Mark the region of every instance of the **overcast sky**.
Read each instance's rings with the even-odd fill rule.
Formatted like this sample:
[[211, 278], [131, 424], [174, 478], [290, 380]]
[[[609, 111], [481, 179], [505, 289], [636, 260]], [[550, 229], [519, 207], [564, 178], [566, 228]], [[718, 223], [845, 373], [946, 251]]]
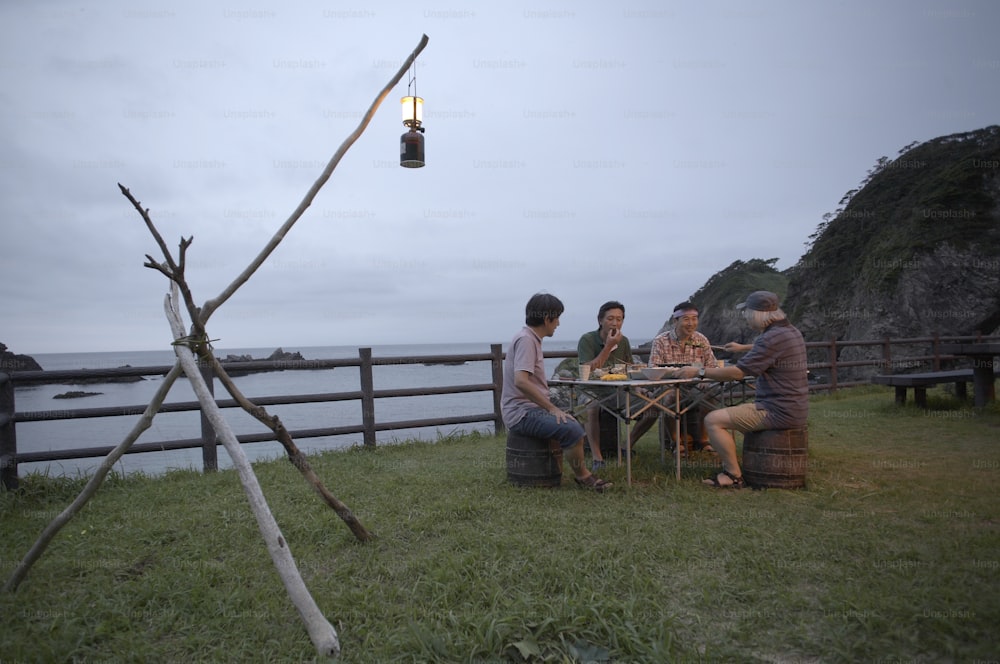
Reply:
[[300, 201], [338, 147], [425, 32], [431, 41], [416, 63], [416, 92], [425, 99], [426, 168], [399, 167], [400, 97], [407, 93], [407, 78], [396, 87], [308, 210], [257, 274], [210, 320], [209, 331], [219, 348], [457, 342], [506, 342], [523, 323], [524, 302], [537, 291], [553, 292], [567, 305], [555, 340], [571, 341], [595, 326], [597, 307], [610, 298], [626, 303], [625, 334], [640, 340], [654, 335], [671, 309], [736, 259], [776, 258], [782, 270], [799, 260], [809, 236], [882, 155], [892, 157], [906, 144], [1000, 122], [1000, 5], [993, 1], [697, 2], [430, 2], [151, 3], [67, 1], [0, 4], [0, 225], [0, 340], [19, 353], [168, 349], [171, 336], [161, 308], [167, 279], [142, 265], [147, 253], [161, 259], [154, 241], [115, 183], [121, 182], [139, 198], [172, 248], [189, 235], [188, 276], [198, 304], [218, 294], [248, 265]]

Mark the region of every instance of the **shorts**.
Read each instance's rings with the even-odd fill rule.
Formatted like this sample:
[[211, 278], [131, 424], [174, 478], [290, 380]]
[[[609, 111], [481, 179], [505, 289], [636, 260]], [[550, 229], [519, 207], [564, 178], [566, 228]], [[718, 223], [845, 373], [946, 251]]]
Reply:
[[757, 408], [755, 403], [751, 402], [725, 408], [713, 412], [720, 413], [724, 413], [729, 416], [730, 426], [724, 427], [734, 429], [741, 432], [757, 431], [764, 429], [764, 421], [768, 413], [768, 411]]
[[523, 435], [543, 439], [553, 439], [558, 441], [561, 448], [570, 448], [581, 440], [585, 434], [581, 425], [571, 417], [561, 423], [557, 421], [556, 416], [540, 408], [536, 408], [529, 411], [515, 424], [509, 427], [512, 432]]

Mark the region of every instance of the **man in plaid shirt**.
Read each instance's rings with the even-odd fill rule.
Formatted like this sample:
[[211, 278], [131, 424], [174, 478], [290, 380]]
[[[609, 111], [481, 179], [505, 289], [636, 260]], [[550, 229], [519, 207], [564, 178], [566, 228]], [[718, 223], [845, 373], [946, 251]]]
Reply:
[[[670, 318], [673, 328], [660, 334], [652, 341], [649, 364], [653, 366], [668, 364], [699, 364], [707, 368], [715, 368], [718, 364], [709, 341], [702, 333], [698, 332], [699, 313], [691, 302], [683, 302], [675, 306]], [[704, 416], [708, 413], [699, 409], [697, 425], [699, 436], [697, 447], [709, 448], [707, 433], [703, 425]], [[688, 435], [687, 440], [690, 444], [692, 436]]]
[[649, 364], [653, 366], [669, 364], [701, 364], [707, 368], [713, 368], [718, 364], [708, 339], [701, 333], [697, 331], [699, 316], [697, 309], [689, 302], [684, 302], [677, 305], [670, 318], [672, 328], [654, 338], [652, 342]]

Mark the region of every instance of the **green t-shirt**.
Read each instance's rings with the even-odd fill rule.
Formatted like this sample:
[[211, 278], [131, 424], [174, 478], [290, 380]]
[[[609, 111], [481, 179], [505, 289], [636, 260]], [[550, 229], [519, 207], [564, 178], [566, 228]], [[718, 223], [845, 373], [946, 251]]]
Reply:
[[[578, 343], [578, 363], [585, 363], [590, 362], [599, 355], [605, 345], [600, 336], [599, 330], [595, 330], [582, 335]], [[611, 352], [603, 368], [607, 369], [610, 365], [619, 364], [628, 364], [633, 363], [633, 356], [628, 338], [622, 335], [617, 342], [617, 347]]]

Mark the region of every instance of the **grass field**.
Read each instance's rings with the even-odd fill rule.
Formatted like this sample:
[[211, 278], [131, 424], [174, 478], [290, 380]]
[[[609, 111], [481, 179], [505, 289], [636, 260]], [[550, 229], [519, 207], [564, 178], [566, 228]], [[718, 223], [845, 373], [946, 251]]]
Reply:
[[[699, 484], [714, 463], [707, 454], [687, 459], [680, 483], [660, 461], [653, 430], [639, 445], [632, 487], [625, 487], [623, 468], [603, 473], [618, 483], [609, 495], [576, 489], [568, 472], [560, 489], [520, 489], [506, 482], [504, 439], [476, 436], [326, 454], [312, 460], [328, 488], [351, 507], [377, 540], [361, 545], [283, 459], [254, 466], [308, 587], [340, 635], [344, 662], [502, 662], [535, 661], [692, 662], [984, 662], [1000, 660], [1000, 410], [973, 411], [938, 390], [929, 392], [929, 411], [894, 406], [891, 390], [858, 389], [812, 399], [806, 490], [716, 491]], [[178, 471], [161, 478], [111, 478], [77, 518], [61, 532], [15, 594], [0, 594], [0, 662], [293, 662], [314, 660], [312, 645], [271, 564], [235, 474]], [[83, 481], [25, 477], [21, 491], [0, 494], [0, 572], [7, 577], [49, 521], [77, 495]]]

